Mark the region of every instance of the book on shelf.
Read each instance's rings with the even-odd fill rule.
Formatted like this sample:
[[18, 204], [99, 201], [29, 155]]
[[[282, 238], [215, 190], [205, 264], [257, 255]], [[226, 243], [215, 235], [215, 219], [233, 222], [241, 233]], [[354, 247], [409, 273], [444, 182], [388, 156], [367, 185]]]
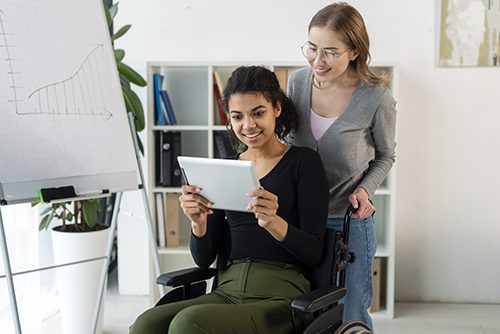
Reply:
[[276, 68], [273, 70], [276, 75], [277, 78], [281, 89], [286, 93], [287, 93], [288, 86], [288, 81], [292, 73], [296, 71], [299, 67], [278, 67], [280, 68]]
[[153, 86], [154, 102], [155, 120], [155, 124], [158, 125], [166, 125], [167, 123], [167, 119], [163, 110], [162, 111], [161, 100], [161, 93], [160, 93], [163, 82], [164, 76], [158, 73], [154, 73], [153, 76]]
[[155, 133], [156, 149], [156, 183], [158, 186], [171, 187], [176, 187], [181, 186], [182, 180], [181, 171], [177, 160], [177, 156], [181, 155], [181, 132], [175, 131], [160, 131]]
[[170, 125], [175, 125], [178, 123], [177, 122], [172, 105], [172, 104], [167, 91], [165, 90], [160, 90], [161, 99], [163, 103], [164, 107], [164, 109], [166, 112], [166, 117]]
[[165, 222], [165, 214], [164, 216], [165, 209], [163, 199], [163, 194], [161, 193], [156, 193], [155, 196], [156, 213], [157, 229], [157, 242], [159, 247], [166, 247], [166, 243]]
[[179, 214], [180, 210], [178, 196], [180, 195], [176, 193], [167, 193], [166, 196], [166, 233], [166, 247], [178, 247], [180, 243], [180, 224], [179, 220], [180, 218]]
[[228, 158], [233, 157], [236, 155], [236, 151], [231, 144], [227, 132], [223, 131], [217, 131], [215, 132], [214, 133], [214, 153], [215, 158]]
[[220, 95], [223, 96], [223, 92], [225, 87], [225, 84], [221, 77], [220, 73], [216, 70], [213, 70], [213, 76], [215, 83], [216, 83], [219, 90]]
[[288, 72], [286, 68], [275, 68], [274, 71], [275, 74], [279, 83], [280, 87], [285, 93], [287, 92], [287, 88]]
[[381, 266], [381, 257], [375, 257], [372, 266], [372, 276], [373, 294], [373, 298], [372, 303], [369, 309], [369, 312], [376, 312], [380, 310], [381, 306], [381, 296], [382, 298], [381, 289], [381, 281], [382, 277]]
[[226, 125], [228, 120], [227, 121], [226, 113], [225, 113], [222, 101], [222, 96], [219, 87], [217, 83], [213, 83], [213, 91], [215, 103], [215, 105], [217, 112], [215, 115], [218, 115], [218, 122], [215, 122], [222, 125]]

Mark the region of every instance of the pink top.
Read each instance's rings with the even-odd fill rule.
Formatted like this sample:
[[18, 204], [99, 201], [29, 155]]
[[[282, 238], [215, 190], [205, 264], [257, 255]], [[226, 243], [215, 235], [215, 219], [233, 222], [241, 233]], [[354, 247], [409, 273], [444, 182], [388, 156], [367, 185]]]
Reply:
[[317, 141], [336, 120], [337, 120], [338, 116], [330, 118], [317, 115], [311, 108], [310, 110], [310, 120], [311, 128], [313, 135], [316, 140]]

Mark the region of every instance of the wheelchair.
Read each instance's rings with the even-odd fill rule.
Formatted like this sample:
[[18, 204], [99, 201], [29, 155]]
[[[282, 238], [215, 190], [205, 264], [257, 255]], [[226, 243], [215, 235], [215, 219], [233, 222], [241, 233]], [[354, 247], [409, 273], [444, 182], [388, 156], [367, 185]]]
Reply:
[[[350, 321], [342, 323], [344, 306], [338, 301], [346, 295], [345, 280], [348, 264], [355, 262], [355, 254], [349, 251], [348, 245], [350, 221], [354, 210], [351, 205], [347, 210], [344, 219], [342, 232], [333, 229], [327, 228], [323, 253], [321, 263], [307, 274], [311, 284], [311, 292], [293, 299], [291, 307], [296, 310], [314, 314], [314, 319], [302, 334], [373, 334], [368, 326], [359, 321]], [[173, 288], [157, 301], [156, 306], [178, 301], [186, 300], [200, 296], [207, 292], [207, 280], [214, 278], [212, 288], [216, 288], [217, 280], [217, 273], [227, 261], [229, 256], [229, 245], [227, 245], [218, 253], [216, 268], [190, 268], [162, 274], [157, 279], [157, 283]]]

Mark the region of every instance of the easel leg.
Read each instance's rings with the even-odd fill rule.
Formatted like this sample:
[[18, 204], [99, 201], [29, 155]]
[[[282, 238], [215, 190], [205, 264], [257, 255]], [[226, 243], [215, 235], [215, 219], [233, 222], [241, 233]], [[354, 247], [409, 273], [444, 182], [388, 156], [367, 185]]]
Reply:
[[94, 309], [93, 326], [93, 333], [96, 333], [103, 296], [106, 284], [106, 280], [108, 272], [109, 265], [112, 253], [115, 235], [116, 235], [117, 220], [123, 192], [118, 192], [114, 205], [113, 214], [111, 222], [110, 231], [107, 247], [106, 257], [103, 264], [100, 281], [98, 294], [96, 300], [96, 305]]
[[[161, 273], [160, 263], [156, 241], [156, 239], [153, 230], [153, 221], [150, 208], [151, 208], [147, 195], [144, 179], [144, 174], [143, 172], [139, 154], [139, 146], [137, 141], [135, 128], [134, 117], [132, 113], [128, 111], [129, 124], [134, 145], [137, 163], [140, 176], [141, 187], [141, 191], [143, 202], [143, 204], [147, 219], [149, 240], [153, 261], [155, 268], [156, 277], [158, 277]], [[163, 285], [158, 285], [160, 294], [162, 297], [165, 293]]]
[[9, 257], [7, 244], [5, 236], [5, 232], [3, 222], [2, 214], [0, 208], [0, 241], [6, 275], [7, 283], [9, 294], [10, 299], [11, 311], [14, 323], [16, 334], [20, 334], [21, 330], [18, 311], [14, 285], [13, 281], [12, 274]]
[[[149, 242], [151, 250], [150, 250], [153, 257], [153, 263], [155, 267], [155, 271], [156, 277], [160, 276], [162, 274], [160, 266], [160, 261], [158, 253], [157, 245], [153, 230], [153, 222], [149, 202], [145, 188], [142, 188], [141, 190], [143, 201], [144, 206], [147, 219], [148, 228]], [[165, 293], [163, 285], [158, 285], [160, 296], [163, 296]], [[142, 177], [142, 170], [141, 172], [141, 179]]]

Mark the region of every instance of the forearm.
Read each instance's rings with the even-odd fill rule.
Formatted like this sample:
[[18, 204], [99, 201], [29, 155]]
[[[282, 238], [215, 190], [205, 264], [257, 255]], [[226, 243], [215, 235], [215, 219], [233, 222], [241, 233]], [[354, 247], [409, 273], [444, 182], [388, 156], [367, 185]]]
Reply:
[[299, 229], [293, 225], [289, 225], [287, 233], [281, 244], [291, 254], [299, 261], [310, 266], [316, 265], [320, 260], [323, 247], [323, 237], [326, 226], [326, 219], [321, 229], [321, 233], [317, 235]]
[[371, 199], [375, 191], [387, 176], [394, 162], [394, 158], [388, 158], [380, 159], [376, 158], [371, 164], [366, 174], [362, 180], [357, 187], [363, 188], [369, 195]]

